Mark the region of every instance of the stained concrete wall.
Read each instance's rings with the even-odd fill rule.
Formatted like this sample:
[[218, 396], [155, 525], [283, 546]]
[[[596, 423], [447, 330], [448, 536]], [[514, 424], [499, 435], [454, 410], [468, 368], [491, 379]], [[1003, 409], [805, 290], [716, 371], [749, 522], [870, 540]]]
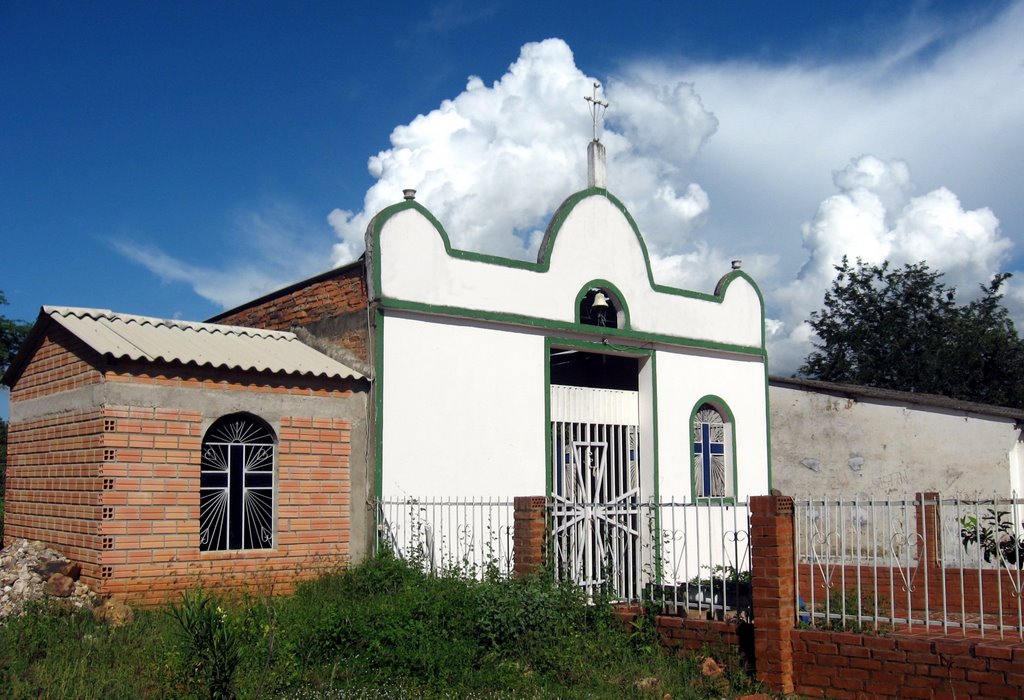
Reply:
[[951, 407], [930, 406], [904, 401], [857, 396], [854, 392], [827, 392], [782, 385], [773, 379], [770, 390], [773, 487], [796, 497], [830, 495], [900, 497], [920, 491], [938, 491], [944, 495], [963, 494], [1007, 495], [1020, 487], [1022, 435], [1016, 418]]

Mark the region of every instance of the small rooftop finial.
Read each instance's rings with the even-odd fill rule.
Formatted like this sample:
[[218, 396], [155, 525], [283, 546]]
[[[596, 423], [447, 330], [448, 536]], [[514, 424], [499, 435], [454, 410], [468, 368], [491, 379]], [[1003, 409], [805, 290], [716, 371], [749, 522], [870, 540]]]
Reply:
[[406, 201], [411, 201], [415, 199], [416, 193], [416, 189], [403, 189], [403, 196]]
[[742, 263], [742, 261], [738, 259], [735, 259], [731, 261], [731, 269], [733, 270], [737, 270], [741, 269]]
[[589, 109], [592, 117], [593, 129], [593, 141], [599, 141], [598, 132], [598, 124], [602, 114], [606, 111], [609, 106], [609, 102], [599, 100], [597, 94], [599, 88], [602, 86], [596, 80], [593, 84], [593, 96], [584, 96], [584, 98], [589, 104]]

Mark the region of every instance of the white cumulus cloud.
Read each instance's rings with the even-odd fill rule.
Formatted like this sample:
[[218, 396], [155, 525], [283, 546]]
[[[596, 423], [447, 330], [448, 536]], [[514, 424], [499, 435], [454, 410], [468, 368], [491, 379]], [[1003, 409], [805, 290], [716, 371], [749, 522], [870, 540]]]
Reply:
[[813, 333], [804, 320], [821, 306], [823, 295], [835, 276], [835, 267], [846, 255], [852, 263], [859, 259], [872, 265], [889, 261], [896, 265], [926, 261], [930, 267], [945, 273], [944, 281], [959, 288], [968, 299], [975, 291], [977, 283], [988, 281], [1006, 262], [1012, 243], [1000, 232], [999, 221], [989, 209], [965, 210], [955, 194], [943, 187], [915, 197], [908, 164], [899, 160], [887, 161], [865, 154], [832, 175], [838, 192], [821, 202], [813, 219], [803, 225], [803, 242], [809, 257], [796, 279], [773, 294], [784, 313], [769, 328], [769, 350], [777, 362], [794, 368], [806, 354]]
[[[629, 207], [651, 250], [655, 278], [662, 283], [708, 292], [735, 258], [759, 281], [769, 307], [768, 348], [774, 372], [793, 372], [811, 347], [812, 331], [804, 321], [819, 306], [841, 257], [899, 264], [927, 261], [967, 298], [996, 272], [1013, 268], [1013, 240], [1000, 229], [999, 217], [1024, 224], [1024, 206], [1018, 194], [1019, 164], [1024, 158], [1024, 44], [1024, 3], [1016, 2], [988, 22], [972, 27], [909, 24], [905, 35], [870, 56], [850, 61], [767, 64], [753, 62], [673, 63], [663, 60], [633, 62], [604, 82], [610, 106], [602, 138], [609, 152], [608, 187]], [[540, 234], [562, 198], [583, 187], [590, 116], [583, 100], [595, 79], [576, 67], [570, 47], [558, 38], [525, 45], [505, 74], [489, 85], [472, 76], [463, 92], [391, 133], [391, 147], [370, 158], [369, 170], [376, 179], [359, 211], [334, 210], [328, 219], [340, 238], [333, 251], [336, 264], [360, 254], [366, 225], [376, 212], [399, 199], [408, 186], [445, 226], [455, 246], [521, 258], [534, 257]], [[1024, 284], [1007, 289], [1012, 311], [1024, 321]]]
[[[608, 150], [608, 187], [630, 209], [651, 250], [656, 281], [707, 292], [736, 258], [759, 283], [768, 303], [769, 354], [773, 372], [792, 373], [809, 350], [813, 333], [804, 321], [820, 305], [841, 257], [899, 264], [927, 261], [967, 298], [996, 272], [1022, 268], [1013, 256], [1015, 243], [1024, 233], [1024, 201], [1019, 192], [1024, 149], [1024, 1], [1017, 0], [981, 23], [909, 24], [872, 55], [836, 60], [686, 62], [684, 56], [633, 61], [604, 79], [609, 108], [602, 138]], [[359, 206], [331, 211], [327, 219], [335, 234], [330, 260], [337, 265], [358, 257], [370, 218], [411, 188], [444, 225], [456, 247], [519, 258], [532, 258], [551, 215], [563, 198], [584, 187], [591, 118], [585, 100], [595, 79], [576, 66], [571, 48], [559, 38], [526, 44], [505, 73], [492, 83], [470, 76], [463, 91], [390, 132], [390, 146], [368, 159], [368, 170], [375, 179]], [[215, 272], [175, 260], [153, 249], [124, 243], [120, 250], [165, 278], [186, 281], [201, 295], [226, 305], [325, 268], [305, 233], [299, 246], [241, 257], [225, 282], [210, 281]], [[1024, 273], [1013, 278], [1006, 297], [1019, 324], [1024, 320]]]
[[[375, 213], [398, 200], [404, 188], [417, 189], [417, 198], [442, 222], [456, 247], [521, 258], [532, 257], [549, 218], [564, 198], [585, 186], [586, 154], [591, 118], [584, 95], [590, 94], [594, 79], [576, 67], [570, 47], [559, 38], [523, 45], [519, 58], [490, 86], [471, 76], [464, 91], [429, 113], [392, 130], [390, 148], [369, 159], [368, 168], [377, 181], [366, 194], [361, 211], [334, 210], [328, 218], [341, 240], [334, 248], [335, 263], [346, 262], [361, 253], [366, 226]], [[707, 192], [684, 176], [680, 170], [714, 131], [718, 122], [684, 80], [665, 86], [610, 81], [606, 92], [616, 114], [602, 134], [609, 158], [609, 185], [636, 217], [647, 219], [653, 232], [647, 239], [656, 254], [682, 251], [691, 243], [687, 235], [711, 207]]]

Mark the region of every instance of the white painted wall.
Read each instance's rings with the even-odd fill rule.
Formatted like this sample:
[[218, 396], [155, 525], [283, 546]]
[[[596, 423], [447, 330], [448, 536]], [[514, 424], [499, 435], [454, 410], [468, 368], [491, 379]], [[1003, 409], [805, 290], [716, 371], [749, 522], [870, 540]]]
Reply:
[[690, 415], [699, 400], [706, 395], [715, 395], [723, 399], [733, 413], [736, 438], [737, 494], [741, 501], [753, 495], [765, 495], [769, 492], [768, 478], [767, 413], [765, 403], [765, 377], [763, 364], [755, 359], [733, 359], [689, 354], [685, 352], [659, 350], [657, 354], [658, 404], [658, 429], [660, 496], [662, 501], [692, 502]]
[[[440, 232], [422, 212], [413, 208], [396, 212], [384, 222], [376, 246], [369, 240], [368, 259], [380, 269], [380, 298], [384, 301], [383, 407], [382, 492], [384, 497], [545, 495], [546, 489], [545, 366], [544, 333], [564, 333], [443, 316], [445, 308], [518, 315], [570, 324], [575, 321], [577, 293], [594, 279], [606, 279], [618, 288], [629, 311], [631, 329], [665, 336], [760, 349], [762, 342], [762, 308], [756, 288], [742, 276], [733, 279], [722, 302], [657, 291], [651, 287], [642, 246], [624, 214], [604, 195], [591, 195], [579, 201], [565, 219], [553, 243], [548, 271], [542, 272], [448, 255]], [[738, 497], [768, 493], [767, 416], [763, 357], [658, 344], [657, 364], [643, 360], [639, 376], [642, 492], [653, 496], [654, 398], [656, 394], [662, 499], [690, 500], [689, 416], [697, 400], [708, 393], [723, 397], [734, 415], [737, 433]], [[386, 308], [394, 300], [434, 306], [437, 315]], [[616, 337], [615, 344], [650, 347], [647, 341]]]
[[641, 245], [623, 213], [605, 197], [594, 195], [579, 202], [563, 223], [553, 246], [549, 271], [545, 273], [450, 257], [444, 249], [443, 240], [431, 222], [416, 209], [401, 210], [386, 221], [381, 232], [377, 261], [381, 268], [381, 290], [384, 297], [442, 306], [524, 315], [571, 323], [575, 320], [577, 292], [592, 279], [606, 279], [620, 289], [630, 313], [633, 330], [759, 348], [762, 341], [760, 300], [754, 287], [742, 277], [730, 283], [723, 303], [654, 291], [650, 285]]
[[772, 441], [774, 485], [787, 495], [800, 496], [844, 495], [851, 496], [902, 497], [920, 491], [934, 490], [950, 496], [957, 494], [1009, 495], [1012, 488], [1020, 486], [1020, 434], [1013, 419], [961, 413], [915, 405], [900, 405], [865, 399], [860, 400], [788, 387], [771, 386]]
[[545, 491], [545, 353], [543, 336], [439, 322], [389, 316], [384, 319], [384, 341], [383, 498], [408, 498], [543, 495]]

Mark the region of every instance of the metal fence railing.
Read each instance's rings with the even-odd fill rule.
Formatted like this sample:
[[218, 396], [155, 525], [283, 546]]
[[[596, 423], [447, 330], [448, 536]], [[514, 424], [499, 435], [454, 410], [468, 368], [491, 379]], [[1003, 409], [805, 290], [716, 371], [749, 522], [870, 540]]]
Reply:
[[432, 573], [450, 573], [480, 578], [486, 575], [508, 576], [512, 571], [513, 501], [509, 499], [486, 498], [412, 499], [381, 499], [377, 505], [377, 548], [387, 548], [397, 556], [413, 562]]
[[601, 596], [624, 602], [654, 601], [670, 611], [689, 610], [721, 616], [731, 611], [749, 614], [751, 609], [749, 511], [746, 503], [735, 503], [727, 499], [701, 499], [699, 503], [651, 502], [618, 503], [611, 505], [580, 503], [553, 503], [549, 505], [552, 537], [552, 563], [556, 576], [577, 582], [589, 598]]
[[[751, 609], [749, 511], [747, 504], [724, 499], [701, 499], [699, 503], [657, 503], [573, 504], [548, 500], [548, 561], [556, 578], [576, 582], [588, 598], [633, 603], [654, 600], [669, 611], [687, 610], [718, 616], [741, 613], [749, 616]], [[509, 575], [513, 570], [514, 516], [513, 501], [493, 498], [459, 499], [404, 499], [384, 499], [377, 503], [377, 545], [419, 565], [426, 571], [474, 576]]]
[[903, 499], [795, 499], [796, 586], [798, 621], [815, 626], [849, 628], [916, 628], [953, 633], [1008, 636], [1024, 639], [1024, 602], [1021, 597], [1024, 575], [1024, 500], [1015, 497], [942, 498], [939, 494], [925, 493]]

